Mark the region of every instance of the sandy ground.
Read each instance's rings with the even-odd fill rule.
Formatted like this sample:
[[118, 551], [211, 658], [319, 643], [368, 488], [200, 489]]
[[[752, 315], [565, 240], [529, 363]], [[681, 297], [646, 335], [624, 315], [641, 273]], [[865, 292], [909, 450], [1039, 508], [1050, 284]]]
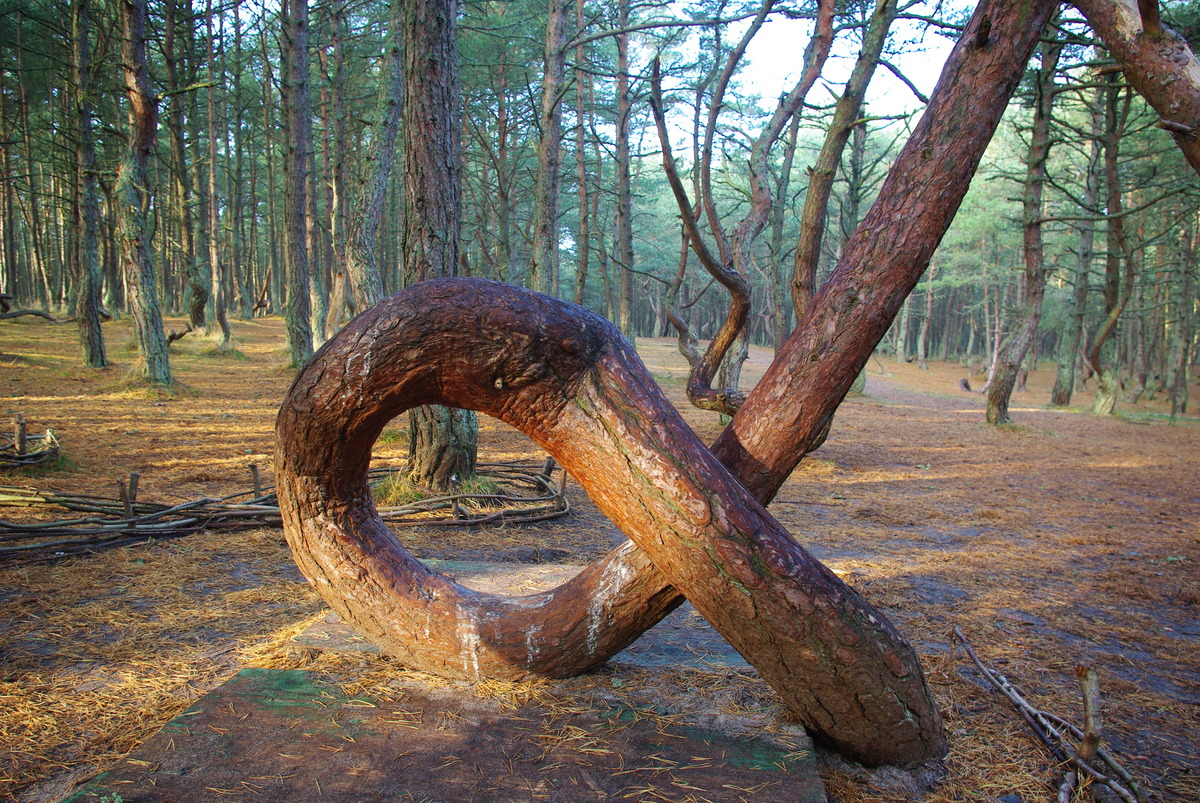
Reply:
[[[1011, 710], [949, 642], [955, 626], [1037, 706], [1077, 721], [1081, 718], [1074, 666], [1086, 663], [1101, 673], [1105, 744], [1127, 764], [1152, 800], [1200, 801], [1200, 620], [1200, 421], [1191, 416], [1169, 423], [1162, 400], [1146, 400], [1107, 419], [1089, 414], [1087, 392], [1068, 410], [1046, 409], [1052, 365], [1031, 374], [1028, 391], [1014, 396], [1012, 427], [992, 428], [983, 423], [983, 399], [957, 390], [964, 368], [933, 362], [928, 371], [882, 359], [870, 362], [866, 395], [846, 400], [827, 444], [803, 463], [770, 508], [798, 540], [879, 606], [918, 647], [945, 718], [951, 743], [943, 780], [920, 799], [982, 801], [1009, 794], [1027, 801], [1053, 800], [1062, 771]], [[292, 634], [324, 610], [292, 565], [279, 531], [270, 528], [111, 549], [93, 556], [0, 572], [0, 798], [53, 800], [145, 740], [193, 699], [248, 665], [295, 666], [300, 659], [286, 646]], [[137, 471], [142, 499], [172, 503], [247, 490], [252, 462], [269, 478], [274, 412], [289, 382], [281, 320], [235, 322], [236, 356], [213, 354], [203, 339], [192, 335], [172, 346], [172, 363], [181, 387], [173, 396], [147, 391], [127, 379], [133, 356], [126, 322], [105, 324], [114, 367], [99, 372], [79, 367], [73, 329], [24, 319], [0, 324], [0, 418], [23, 412], [35, 431], [49, 427], [62, 439], [66, 459], [53, 469], [0, 472], [0, 484], [114, 497], [117, 480]], [[575, 487], [571, 518], [536, 526], [464, 531], [407, 528], [402, 535], [418, 555], [496, 560], [527, 560], [531, 546], [543, 560], [586, 563], [622, 538]], [[843, 801], [909, 800], [916, 794], [880, 776], [829, 764], [823, 773], [831, 794]], [[401, 670], [382, 658], [307, 664], [330, 682], [360, 688]], [[638, 345], [652, 374], [681, 406], [685, 364], [666, 340], [643, 340]], [[531, 443], [503, 425], [485, 419], [481, 439], [492, 460], [538, 455]], [[718, 432], [716, 416], [687, 408], [684, 416], [707, 439]], [[375, 451], [379, 462], [401, 459], [403, 438], [382, 438]], [[755, 350], [743, 376], [748, 387], [769, 362], [769, 352]], [[767, 713], [774, 698], [753, 678], [740, 678]], [[24, 509], [2, 508], [0, 518], [29, 516]]]

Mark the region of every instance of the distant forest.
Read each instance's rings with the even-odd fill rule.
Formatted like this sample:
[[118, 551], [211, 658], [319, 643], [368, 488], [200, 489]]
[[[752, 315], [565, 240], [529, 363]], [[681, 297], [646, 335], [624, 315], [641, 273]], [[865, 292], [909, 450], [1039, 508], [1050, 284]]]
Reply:
[[[629, 336], [680, 336], [684, 346], [717, 336], [737, 304], [749, 304], [739, 342], [778, 347], [842, 253], [929, 98], [905, 72], [935, 38], [957, 39], [970, 8], [921, 2], [629, 2], [506, 1], [266, 3], [235, 0], [19, 0], [0, 5], [0, 299], [2, 315], [39, 314], [79, 320], [85, 362], [104, 365], [101, 320], [146, 312], [185, 316], [192, 331], [235, 345], [237, 320], [287, 312], [298, 362], [366, 305], [424, 276], [405, 267], [406, 220], [430, 214], [410, 180], [421, 163], [403, 155], [424, 135], [424, 92], [443, 90], [456, 108], [450, 164], [440, 165], [458, 192], [445, 206], [457, 219], [440, 232], [457, 240], [452, 273], [523, 285], [587, 306], [617, 323]], [[955, 360], [985, 371], [1007, 347], [1027, 367], [1049, 360], [1059, 367], [1055, 403], [1068, 403], [1073, 385], [1093, 375], [1114, 394], [1168, 393], [1182, 411], [1200, 334], [1195, 244], [1200, 191], [1169, 122], [1147, 105], [1077, 11], [1064, 6], [1044, 37], [948, 233], [880, 346], [895, 360]], [[404, 34], [419, 13], [447, 13], [455, 24], [456, 70], [417, 76], [422, 62]], [[1164, 3], [1161, 18], [1193, 45], [1200, 36], [1200, 6]], [[767, 54], [749, 49], [759, 32], [783, 24], [798, 32], [792, 52]], [[790, 62], [792, 83], [764, 86], [753, 59]], [[166, 359], [166, 338], [138, 329], [146, 360]], [[886, 79], [894, 89], [872, 102], [871, 82]], [[724, 366], [736, 381], [737, 347]]]

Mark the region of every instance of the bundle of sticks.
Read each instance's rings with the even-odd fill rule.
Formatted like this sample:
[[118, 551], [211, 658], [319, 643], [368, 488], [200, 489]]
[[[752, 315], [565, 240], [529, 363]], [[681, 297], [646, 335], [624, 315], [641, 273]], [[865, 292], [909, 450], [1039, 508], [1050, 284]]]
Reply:
[[1087, 779], [1093, 797], [1100, 803], [1119, 801], [1126, 803], [1145, 803], [1145, 798], [1132, 776], [1110, 753], [1100, 746], [1102, 725], [1098, 674], [1092, 667], [1076, 666], [1076, 672], [1083, 698], [1084, 725], [1082, 729], [1052, 713], [1040, 710], [1029, 703], [1019, 689], [998, 672], [986, 666], [978, 657], [971, 644], [959, 628], [954, 627], [952, 640], [962, 644], [967, 654], [986, 680], [1012, 703], [1038, 738], [1064, 768], [1068, 768], [1059, 787], [1057, 797], [1058, 803], [1069, 803]]

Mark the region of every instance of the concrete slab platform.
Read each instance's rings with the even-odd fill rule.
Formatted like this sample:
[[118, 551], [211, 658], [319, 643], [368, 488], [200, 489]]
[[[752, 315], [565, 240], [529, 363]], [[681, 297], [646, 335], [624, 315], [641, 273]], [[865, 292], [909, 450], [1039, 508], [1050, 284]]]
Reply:
[[[826, 800], [810, 741], [799, 728], [782, 735], [765, 733], [766, 718], [724, 713], [721, 696], [732, 678], [755, 674], [742, 658], [687, 604], [610, 662], [611, 688], [625, 691], [642, 682], [652, 686], [649, 696], [581, 695], [554, 688], [555, 705], [530, 703], [515, 709], [476, 695], [464, 686], [403, 682], [393, 699], [350, 698], [304, 671], [249, 669], [205, 696], [117, 766], [69, 798], [70, 803], [119, 800], [125, 803], [242, 799], [267, 803], [301, 801], [601, 801], [788, 801], [820, 803]], [[579, 566], [555, 564], [493, 564], [429, 561], [464, 585], [492, 593], [529, 594], [557, 585], [578, 572]], [[375, 648], [331, 615], [295, 639], [299, 650], [371, 650]], [[686, 703], [679, 710], [628, 702], [667, 692]]]
[[[650, 667], [720, 668], [748, 670], [750, 665], [687, 603], [613, 659], [611, 663]], [[526, 595], [542, 592], [568, 580], [580, 571], [581, 566], [564, 564], [506, 564], [427, 560], [427, 564], [461, 584], [480, 592], [513, 595]], [[374, 646], [331, 613], [325, 620], [314, 625], [296, 637], [295, 642], [302, 647], [351, 651], [377, 651]]]
[[341, 695], [326, 685], [315, 684], [305, 670], [248, 670], [204, 697], [116, 767], [68, 799], [70, 803], [120, 799], [124, 803], [171, 803], [214, 800], [293, 801], [589, 801], [614, 800], [723, 801], [773, 800], [818, 803], [826, 799], [809, 750], [790, 751], [758, 739], [662, 721], [632, 709], [553, 711], [531, 705], [507, 711], [477, 697], [471, 702], [410, 688], [401, 700], [382, 704]]

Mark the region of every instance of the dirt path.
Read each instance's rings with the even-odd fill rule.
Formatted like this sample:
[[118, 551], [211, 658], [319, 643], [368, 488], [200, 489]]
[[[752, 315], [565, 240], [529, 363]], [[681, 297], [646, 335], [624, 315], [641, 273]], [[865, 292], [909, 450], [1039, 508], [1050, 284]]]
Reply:
[[[928, 372], [882, 360], [869, 365], [867, 395], [846, 400], [829, 439], [787, 482], [771, 509], [798, 539], [892, 617], [921, 653], [952, 735], [945, 780], [936, 790], [918, 795], [848, 769], [828, 768], [825, 782], [840, 801], [987, 800], [1009, 793], [1028, 801], [1052, 800], [1059, 773], [1022, 723], [948, 645], [955, 625], [1037, 705], [1078, 720], [1074, 665], [1086, 662], [1101, 671], [1106, 742], [1123, 756], [1157, 800], [1200, 801], [1200, 669], [1195, 658], [1200, 642], [1200, 421], [1192, 417], [1168, 424], [1161, 401], [1145, 401], [1113, 418], [1043, 408], [1053, 376], [1034, 371], [1028, 392], [1013, 398], [1014, 426], [996, 429], [983, 424], [982, 397], [958, 391], [959, 366], [932, 362]], [[90, 558], [0, 573], [0, 740], [10, 751], [0, 762], [0, 795], [47, 801], [144, 740], [196, 696], [244, 665], [298, 666], [287, 642], [296, 629], [323, 611], [297, 574], [278, 531], [263, 530], [226, 537], [203, 536], [109, 551]], [[274, 411], [288, 383], [281, 320], [238, 323], [238, 358], [213, 356], [202, 339], [190, 337], [172, 347], [173, 363], [185, 391], [169, 398], [128, 385], [127, 324], [105, 324], [116, 367], [100, 374], [77, 367], [75, 332], [34, 322], [0, 327], [0, 415], [24, 412], [35, 429], [50, 426], [63, 438], [68, 461], [52, 472], [0, 475], [0, 482], [112, 496], [116, 479], [140, 471], [144, 498], [172, 502], [246, 489], [250, 462], [269, 467]], [[470, 531], [406, 530], [401, 534], [420, 555], [491, 560], [589, 561], [621, 538], [572, 485], [573, 518], [533, 528]], [[400, 670], [383, 659], [310, 665], [324, 680], [359, 689], [387, 683]], [[638, 346], [655, 378], [681, 406], [685, 366], [667, 340], [642, 340]], [[533, 453], [527, 439], [488, 420], [483, 433], [487, 454], [502, 460]], [[753, 678], [741, 678], [745, 701], [770, 721], [773, 702]], [[708, 440], [717, 434], [716, 416], [686, 408], [683, 415]], [[746, 385], [759, 377], [771, 354], [756, 349], [745, 371]], [[383, 438], [376, 459], [400, 459], [403, 438]]]

